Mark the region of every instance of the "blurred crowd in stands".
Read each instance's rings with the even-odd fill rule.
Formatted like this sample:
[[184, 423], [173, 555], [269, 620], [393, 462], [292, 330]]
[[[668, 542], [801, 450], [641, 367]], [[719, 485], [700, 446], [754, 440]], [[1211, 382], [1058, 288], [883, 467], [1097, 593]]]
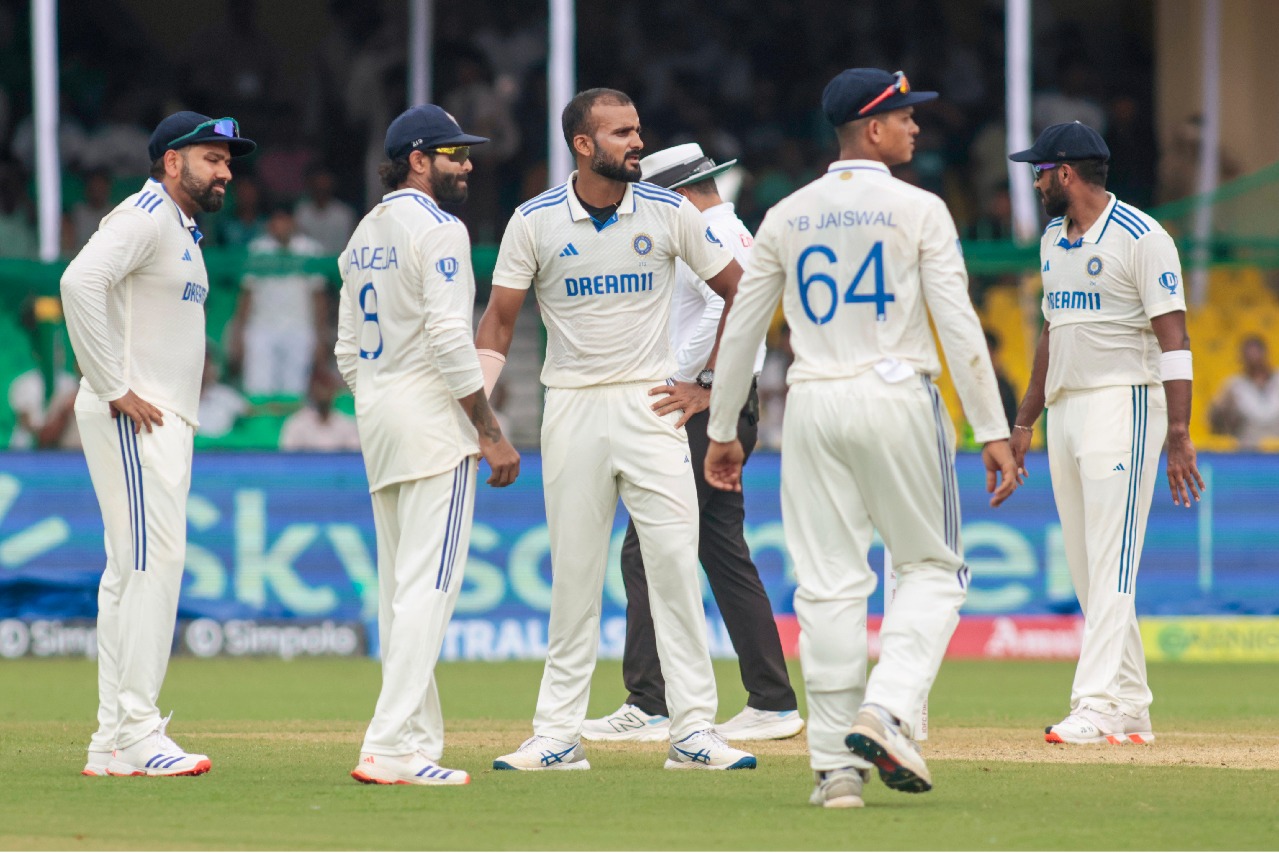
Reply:
[[[227, 329], [209, 329], [216, 346], [207, 406], [224, 414], [249, 409], [241, 394], [305, 396], [308, 430], [320, 434], [335, 390], [331, 352], [335, 278], [298, 272], [278, 258], [330, 257], [340, 252], [360, 215], [382, 196], [376, 173], [386, 125], [407, 101], [407, 0], [314, 0], [324, 23], [300, 58], [264, 26], [267, 0], [227, 0], [216, 23], [186, 31], [168, 14], [175, 42], [160, 45], [130, 0], [98, 0], [64, 10], [60, 23], [60, 148], [64, 200], [63, 255], [70, 257], [84, 245], [102, 216], [146, 179], [148, 133], [163, 115], [180, 108], [236, 117], [260, 150], [236, 169], [225, 209], [201, 222], [205, 246], [244, 251], [252, 258]], [[922, 112], [916, 156], [898, 175], [945, 197], [965, 239], [1004, 240], [1011, 236], [1004, 120], [1004, 0], [902, 0], [889, 4], [820, 0], [730, 0], [693, 4], [677, 0], [616, 0], [577, 4], [577, 84], [621, 88], [637, 101], [648, 150], [694, 140], [719, 161], [737, 158], [741, 167], [726, 184], [745, 222], [754, 228], [771, 205], [821, 172], [836, 153], [834, 136], [819, 109], [820, 89], [839, 70], [852, 64], [905, 70], [914, 87], [940, 90], [942, 98]], [[467, 129], [493, 140], [475, 148], [469, 202], [455, 211], [469, 225], [474, 244], [496, 243], [514, 206], [547, 186], [547, 15], [545, 2], [475, 0], [462, 4], [434, 3], [434, 97]], [[1199, 142], [1193, 117], [1162, 152], [1153, 131], [1153, 23], [1139, 3], [1114, 3], [1108, 20], [1079, 24], [1066, 0], [1035, 0], [1033, 128], [1078, 118], [1102, 131], [1113, 153], [1109, 188], [1139, 208], [1191, 192]], [[34, 154], [28, 3], [0, 5], [0, 257], [35, 258]], [[776, 334], [763, 394], [784, 393], [785, 347]]]

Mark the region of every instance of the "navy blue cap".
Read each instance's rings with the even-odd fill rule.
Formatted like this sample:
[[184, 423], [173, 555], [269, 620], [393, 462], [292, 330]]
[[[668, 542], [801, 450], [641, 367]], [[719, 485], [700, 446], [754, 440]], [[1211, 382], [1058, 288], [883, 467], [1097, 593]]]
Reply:
[[849, 122], [935, 99], [939, 93], [931, 91], [911, 91], [905, 74], [899, 71], [894, 73], [872, 68], [853, 68], [842, 71], [827, 84], [822, 96], [822, 109], [829, 121], [836, 127]]
[[385, 152], [388, 158], [393, 160], [407, 156], [412, 150], [424, 150], [443, 146], [474, 145], [489, 142], [488, 138], [463, 133], [455, 119], [440, 107], [430, 103], [409, 108], [392, 121], [387, 130], [385, 141]]
[[1049, 126], [1042, 131], [1031, 148], [1009, 155], [1009, 159], [1015, 162], [1050, 163], [1079, 160], [1099, 159], [1108, 161], [1111, 153], [1101, 135], [1094, 129], [1077, 121]]
[[165, 118], [156, 127], [149, 140], [148, 153], [152, 162], [157, 161], [165, 152], [194, 144], [220, 142], [228, 144], [232, 158], [251, 154], [256, 148], [256, 143], [240, 136], [238, 123], [232, 118], [215, 119], [192, 111], [180, 111]]

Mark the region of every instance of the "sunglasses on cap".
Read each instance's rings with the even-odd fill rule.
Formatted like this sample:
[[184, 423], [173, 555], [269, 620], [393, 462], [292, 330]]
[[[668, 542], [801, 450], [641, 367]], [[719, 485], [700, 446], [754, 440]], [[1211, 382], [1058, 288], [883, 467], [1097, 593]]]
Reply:
[[207, 128], [212, 128], [214, 134], [230, 138], [239, 138], [239, 126], [235, 119], [228, 117], [218, 119], [213, 119], [200, 124], [190, 131], [170, 141], [168, 145], [171, 147], [182, 141], [195, 136], [199, 134]]
[[894, 75], [894, 82], [875, 98], [858, 110], [857, 115], [863, 115], [895, 94], [906, 94], [910, 92], [910, 84], [904, 72], [899, 70]]
[[1058, 167], [1061, 163], [1049, 163], [1034, 163], [1030, 164], [1034, 178], [1037, 180], [1043, 172], [1049, 171]]
[[460, 146], [437, 147], [427, 150], [431, 153], [443, 155], [458, 164], [463, 164], [469, 159], [471, 147], [470, 145], [458, 145]]

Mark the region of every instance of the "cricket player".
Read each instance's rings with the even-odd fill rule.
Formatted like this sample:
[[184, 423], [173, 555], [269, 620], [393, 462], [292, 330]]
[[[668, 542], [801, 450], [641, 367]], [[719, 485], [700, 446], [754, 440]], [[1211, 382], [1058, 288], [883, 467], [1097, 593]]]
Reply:
[[650, 586], [656, 641], [671, 712], [668, 769], [753, 769], [756, 757], [729, 746], [712, 728], [717, 702], [698, 576], [698, 508], [687, 437], [679, 427], [680, 413], [656, 414], [649, 391], [676, 369], [667, 334], [678, 257], [730, 305], [741, 271], [732, 254], [715, 240], [696, 208], [677, 193], [640, 181], [640, 121], [632, 99], [615, 89], [592, 89], [577, 94], [562, 112], [564, 134], [578, 167], [565, 182], [523, 204], [513, 215], [501, 241], [489, 304], [476, 335], [487, 384], [495, 382], [527, 290], [534, 286], [549, 336], [541, 379], [547, 387], [542, 433], [545, 496], [552, 565], [552, 587], [546, 664], [533, 723], [534, 734], [517, 750], [494, 761], [495, 770], [589, 769], [580, 741], [598, 646], [601, 595], [614, 514], [619, 494], [636, 525]]
[[103, 517], [107, 563], [99, 586], [97, 631], [99, 682], [98, 730], [91, 738], [83, 776], [192, 776], [208, 772], [212, 765], [206, 755], [187, 753], [165, 734], [169, 717], [161, 718], [157, 704], [173, 641], [186, 546], [186, 504], [190, 486], [193, 443], [205, 354], [205, 302], [209, 288], [194, 214], [220, 210], [231, 175], [230, 159], [252, 153], [256, 143], [241, 137], [235, 120], [182, 111], [161, 120], [149, 139], [150, 179], [103, 219], [99, 229], [63, 272], [61, 291], [68, 331], [83, 377], [74, 409], [90, 474]]
[[[837, 131], [841, 158], [822, 176], [773, 207], [759, 229], [751, 263], [725, 330], [711, 405], [706, 479], [719, 488], [739, 489], [742, 454], [735, 423], [750, 382], [751, 363], [780, 297], [796, 358], [790, 370], [782, 449], [782, 509], [786, 543], [794, 561], [801, 658], [808, 698], [811, 763], [817, 782], [809, 802], [826, 807], [857, 807], [872, 764], [889, 787], [910, 792], [928, 791], [933, 780], [912, 738], [913, 727], [938, 670], [967, 592], [969, 573], [962, 551], [952, 423], [933, 381], [941, 369], [928, 321], [931, 314], [976, 440], [981, 442], [992, 506], [1002, 503], [1018, 485], [1005, 419], [981, 326], [972, 307], [955, 225], [941, 199], [892, 177], [888, 167], [911, 161], [917, 128], [913, 105], [936, 98], [936, 92], [913, 92], [905, 75], [861, 67], [843, 71], [826, 86], [822, 109]], [[867, 681], [866, 612], [876, 579], [865, 558], [876, 528], [891, 552], [899, 579], [895, 602], [881, 623], [881, 659]]]
[[1089, 126], [1076, 122], [1046, 127], [1030, 149], [1010, 155], [1011, 161], [1031, 163], [1037, 189], [1050, 220], [1041, 241], [1044, 324], [1036, 350], [1032, 376], [1017, 415], [1012, 447], [1021, 468], [1036, 421], [1047, 405], [1050, 412], [1047, 437], [1050, 473], [1070, 572], [1086, 623], [1067, 717], [1044, 732], [1048, 743], [1150, 743], [1154, 738], [1149, 712], [1152, 699], [1135, 608], [1135, 584], [1161, 449], [1167, 447], [1167, 476], [1174, 504], [1189, 506], [1204, 488], [1188, 429], [1192, 391], [1192, 364], [1179, 259], [1172, 239], [1156, 221], [1106, 191], [1109, 151], [1102, 137]]
[[469, 784], [469, 773], [440, 766], [444, 729], [434, 669], [463, 580], [472, 522], [478, 453], [491, 464], [490, 486], [504, 487], [518, 477], [519, 457], [504, 436], [488, 403], [470, 329], [475, 291], [469, 236], [464, 224], [438, 206], [466, 200], [471, 147], [489, 140], [464, 133], [446, 111], [429, 103], [406, 110], [388, 126], [381, 175], [387, 194], [360, 222], [338, 261], [342, 279], [336, 353], [339, 369], [355, 397], [357, 421], [370, 489], [377, 540], [382, 689], [352, 777], [363, 783], [445, 785]]
[[[671, 379], [649, 391], [662, 398], [654, 406], [659, 415], [678, 410], [688, 438], [699, 509], [699, 556], [737, 656], [748, 706], [716, 729], [727, 740], [763, 740], [793, 737], [803, 729], [771, 606], [745, 540], [743, 494], [711, 488], [703, 478], [709, 400], [714, 374], [710, 357], [725, 303], [680, 260], [669, 334], [678, 365]], [[661, 741], [669, 738], [669, 714], [655, 639], [644, 563], [634, 522], [628, 525], [621, 552], [621, 569], [627, 597], [627, 616], [622, 675], [629, 694], [626, 701], [614, 714], [586, 722], [582, 736], [589, 740]], [[736, 164], [735, 160], [717, 164], [694, 142], [656, 151], [639, 162], [645, 181], [676, 191], [700, 210], [710, 233], [746, 267], [754, 237], [720, 195], [715, 178]], [[738, 418], [738, 434], [748, 457], [756, 444], [759, 413], [758, 395], [753, 382], [750, 396]], [[766, 350], [762, 342], [756, 354], [754, 374], [761, 372]]]

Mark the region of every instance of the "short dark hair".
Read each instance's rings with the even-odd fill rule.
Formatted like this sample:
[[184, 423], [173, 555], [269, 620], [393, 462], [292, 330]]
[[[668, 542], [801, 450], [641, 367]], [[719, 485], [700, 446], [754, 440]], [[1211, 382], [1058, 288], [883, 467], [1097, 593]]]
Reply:
[[1068, 161], [1068, 163], [1079, 177], [1085, 182], [1103, 188], [1105, 187], [1108, 175], [1108, 162], [1101, 159], [1088, 159], [1086, 160]]
[[704, 196], [718, 193], [718, 188], [714, 176], [689, 184], [679, 188], [687, 190], [690, 194]]
[[594, 129], [590, 121], [591, 108], [598, 103], [605, 103], [618, 106], [627, 106], [633, 104], [632, 99], [622, 91], [606, 88], [593, 88], [577, 93], [562, 112], [562, 129], [566, 143], [572, 150], [572, 141], [575, 136], [581, 134], [591, 135]]
[[159, 180], [163, 178], [165, 174], [164, 156], [162, 153], [151, 165], [149, 173], [152, 178]]
[[406, 182], [410, 169], [408, 157], [401, 157], [391, 160], [383, 161], [377, 169], [384, 188], [389, 192], [399, 189]]

